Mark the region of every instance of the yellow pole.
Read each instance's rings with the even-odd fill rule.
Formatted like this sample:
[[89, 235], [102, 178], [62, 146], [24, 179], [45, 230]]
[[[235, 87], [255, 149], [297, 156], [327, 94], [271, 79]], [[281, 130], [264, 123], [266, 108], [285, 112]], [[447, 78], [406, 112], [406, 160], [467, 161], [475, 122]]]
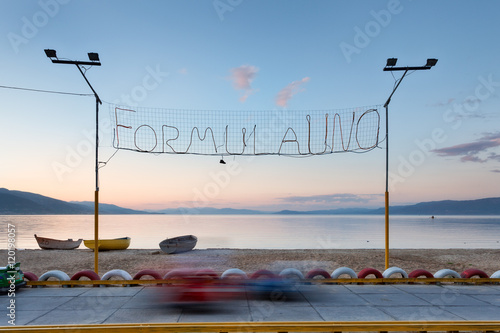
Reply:
[[385, 269], [389, 269], [389, 193], [387, 190], [385, 193]]
[[98, 209], [99, 201], [99, 193], [97, 189], [95, 192], [95, 205], [94, 226], [94, 270], [97, 275], [98, 273], [98, 215], [99, 207]]

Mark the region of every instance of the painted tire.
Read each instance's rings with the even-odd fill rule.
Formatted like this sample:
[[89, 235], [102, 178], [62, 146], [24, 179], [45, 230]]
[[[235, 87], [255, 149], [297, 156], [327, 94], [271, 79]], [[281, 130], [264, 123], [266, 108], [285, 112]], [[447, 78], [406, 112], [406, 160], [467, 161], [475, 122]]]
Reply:
[[304, 274], [303, 276], [302, 272], [297, 269], [293, 268], [285, 268], [287, 269], [283, 269], [278, 275], [285, 279], [294, 279], [303, 280], [304, 278]]
[[492, 278], [500, 278], [500, 270], [499, 270], [495, 272], [489, 277]]
[[181, 278], [192, 277], [194, 273], [194, 271], [193, 270], [183, 269], [173, 269], [165, 274], [163, 278], [164, 280], [171, 279]]
[[461, 278], [460, 274], [457, 272], [453, 270], [449, 269], [441, 269], [434, 274], [434, 278], [444, 278], [448, 277], [457, 278]]
[[145, 276], [149, 276], [154, 277], [152, 278], [156, 280], [160, 280], [162, 279], [161, 275], [157, 272], [153, 270], [147, 269], [145, 269], [140, 271], [134, 275], [133, 280], [137, 280], [141, 279], [141, 277]]
[[262, 277], [269, 278], [271, 279], [276, 278], [276, 274], [268, 270], [263, 269], [255, 272], [250, 276], [250, 279], [258, 279]]
[[372, 274], [377, 278], [383, 278], [383, 276], [381, 272], [373, 268], [365, 268], [358, 273], [358, 278], [363, 279]]
[[197, 277], [200, 277], [212, 279], [219, 279], [219, 276], [214, 270], [210, 269], [204, 269], [196, 271], [194, 275]]
[[318, 276], [321, 276], [326, 279], [330, 279], [330, 274], [326, 271], [322, 269], [313, 269], [307, 273], [305, 277], [307, 279], [313, 279]]
[[424, 276], [422, 277], [431, 278], [435, 277], [433, 275], [433, 274], [426, 270], [420, 269], [418, 269], [413, 271], [407, 276], [410, 278], [418, 278]]
[[102, 277], [102, 280], [110, 280], [110, 278], [115, 277], [119, 277], [123, 280], [132, 280], [132, 276], [127, 272], [123, 270], [119, 269], [115, 269], [105, 273]]
[[69, 281], [70, 279], [68, 275], [66, 273], [59, 270], [52, 270], [43, 274], [39, 277], [38, 281], [46, 281], [50, 278], [55, 278], [61, 281]]
[[337, 279], [342, 275], [347, 275], [351, 277], [352, 278], [358, 278], [357, 273], [356, 275], [355, 271], [348, 267], [341, 267], [336, 269], [332, 272], [331, 277], [333, 279]]
[[397, 274], [401, 274], [402, 278], [408, 278], [408, 274], [402, 269], [398, 267], [390, 267], [383, 272], [382, 275], [385, 278], [390, 278], [392, 275]]
[[464, 278], [471, 278], [475, 276], [479, 276], [481, 278], [489, 278], [489, 277], [484, 271], [477, 269], [468, 269], [461, 273], [461, 277]]
[[91, 280], [99, 280], [101, 279], [98, 274], [97, 274], [93, 271], [89, 270], [86, 270], [78, 272], [71, 277], [71, 280], [78, 280], [82, 277], [86, 277], [90, 279]]
[[248, 277], [246, 273], [240, 269], [236, 268], [230, 268], [232, 269], [228, 269], [222, 273], [221, 278], [222, 279], [227, 279], [236, 278], [243, 279], [247, 279]]
[[24, 272], [23, 271], [25, 280], [32, 281], [38, 281], [38, 276], [33, 273], [29, 272]]

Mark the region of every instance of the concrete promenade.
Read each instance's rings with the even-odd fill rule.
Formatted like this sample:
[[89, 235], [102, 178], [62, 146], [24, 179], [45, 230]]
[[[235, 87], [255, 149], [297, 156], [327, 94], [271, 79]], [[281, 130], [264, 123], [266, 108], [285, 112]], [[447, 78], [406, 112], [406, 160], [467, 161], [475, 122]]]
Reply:
[[428, 285], [406, 284], [382, 285], [348, 285], [302, 285], [285, 299], [279, 295], [273, 300], [255, 299], [249, 297], [217, 304], [202, 304], [186, 307], [179, 307], [166, 304], [157, 294], [163, 288], [149, 287], [108, 287], [98, 288], [82, 287], [64, 288], [60, 287], [24, 288], [16, 291], [15, 297], [0, 295], [1, 326], [8, 326], [11, 299], [15, 299], [15, 325], [96, 324], [127, 323], [168, 323], [298, 321], [429, 321], [444, 320], [448, 321], [461, 320], [473, 321], [500, 320], [500, 285]]

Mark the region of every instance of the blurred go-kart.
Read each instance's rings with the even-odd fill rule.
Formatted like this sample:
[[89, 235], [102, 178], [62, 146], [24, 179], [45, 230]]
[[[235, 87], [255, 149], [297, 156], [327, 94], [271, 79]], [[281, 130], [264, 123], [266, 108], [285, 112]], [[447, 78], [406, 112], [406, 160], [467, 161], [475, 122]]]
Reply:
[[14, 264], [9, 264], [5, 267], [0, 267], [0, 293], [4, 293], [12, 291], [27, 284], [24, 280], [24, 275], [20, 268], [20, 263], [18, 262]]

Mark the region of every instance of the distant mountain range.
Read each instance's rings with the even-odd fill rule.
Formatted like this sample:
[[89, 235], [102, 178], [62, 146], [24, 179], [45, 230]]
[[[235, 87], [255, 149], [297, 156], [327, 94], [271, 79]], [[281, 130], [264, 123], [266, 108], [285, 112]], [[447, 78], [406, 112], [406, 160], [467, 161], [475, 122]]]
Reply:
[[[0, 188], [0, 215], [43, 215], [74, 214], [94, 214], [94, 202], [68, 202], [29, 192], [16, 191]], [[203, 215], [244, 215], [269, 214], [292, 215], [335, 215], [362, 214], [379, 215], [385, 212], [384, 208], [371, 209], [361, 208], [341, 208], [328, 210], [298, 211], [284, 210], [277, 212], [267, 212], [247, 209], [217, 208], [180, 208], [151, 211], [134, 210], [114, 205], [99, 203], [99, 214], [180, 214]], [[452, 200], [425, 202], [412, 205], [398, 206], [391, 206], [389, 212], [394, 215], [500, 215], [500, 198], [485, 198], [483, 199], [456, 201]]]

